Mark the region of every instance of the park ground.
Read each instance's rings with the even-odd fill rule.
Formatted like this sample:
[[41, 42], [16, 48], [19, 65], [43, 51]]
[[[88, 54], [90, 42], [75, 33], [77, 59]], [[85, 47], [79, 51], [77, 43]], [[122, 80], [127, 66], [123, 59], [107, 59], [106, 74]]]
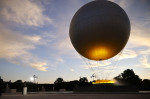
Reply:
[[58, 93], [52, 94], [46, 93], [48, 94], [44, 93], [46, 94], [43, 93], [33, 94], [22, 95], [21, 93], [17, 94], [3, 94], [0, 98], [1, 99], [150, 99], [150, 93], [77, 93], [79, 94], [75, 93], [69, 93], [71, 94], [65, 93]]

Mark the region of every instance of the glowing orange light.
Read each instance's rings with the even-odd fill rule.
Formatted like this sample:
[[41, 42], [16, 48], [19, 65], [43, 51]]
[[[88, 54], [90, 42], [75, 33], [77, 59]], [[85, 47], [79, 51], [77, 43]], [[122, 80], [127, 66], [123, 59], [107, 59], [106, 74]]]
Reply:
[[113, 80], [96, 80], [96, 82], [92, 82], [92, 84], [99, 84], [108, 83], [112, 83], [112, 84], [116, 82]]
[[91, 52], [89, 54], [91, 55], [88, 55], [92, 58], [90, 59], [99, 60], [103, 60], [108, 58], [110, 54], [109, 50], [107, 48], [103, 47], [97, 47], [95, 48], [89, 51]]

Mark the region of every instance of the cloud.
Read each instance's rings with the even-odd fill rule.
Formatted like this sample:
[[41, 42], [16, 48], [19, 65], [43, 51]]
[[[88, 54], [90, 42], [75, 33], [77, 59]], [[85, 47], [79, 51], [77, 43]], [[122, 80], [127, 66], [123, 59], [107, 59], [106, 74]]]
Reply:
[[61, 50], [61, 53], [65, 53], [74, 49], [69, 38], [70, 37], [65, 37], [67, 38], [62, 39], [55, 43], [54, 42], [54, 46], [57, 50]]
[[124, 8], [125, 9], [131, 5], [133, 1], [133, 0], [130, 1], [130, 3], [125, 0], [116, 0], [120, 6]]
[[20, 34], [22, 33], [15, 32], [11, 30], [7, 29], [1, 24], [0, 25], [0, 46], [1, 44], [0, 51], [0, 57], [1, 59], [5, 59], [12, 63], [20, 65], [29, 66], [30, 66], [37, 69], [42, 71], [46, 71], [47, 67], [44, 67], [48, 64], [45, 61], [37, 58], [30, 53], [30, 50], [34, 50], [38, 44], [38, 42], [40, 42], [41, 37], [39, 36], [31, 36]]
[[0, 3], [0, 10], [1, 8], [0, 13], [2, 19], [3, 17], [3, 19], [8, 21], [17, 23], [22, 25], [35, 26], [41, 26], [45, 24], [46, 23], [52, 23], [52, 19], [45, 15], [44, 14], [44, 10], [45, 10], [42, 6], [35, 3], [30, 0], [12, 0], [14, 1], [10, 0], [1, 0]]
[[32, 67], [37, 69], [41, 71], [48, 71], [46, 69], [49, 67], [43, 67], [47, 65], [47, 63], [45, 62], [38, 62], [36, 63], [30, 63], [30, 67], [31, 65]]
[[70, 71], [72, 72], [76, 71], [75, 70], [71, 68]]
[[[68, 36], [69, 31], [68, 30], [70, 22], [71, 19], [73, 14], [69, 14], [77, 7], [73, 7], [69, 6], [71, 5], [65, 6], [66, 10], [62, 9], [59, 9], [63, 11], [58, 11], [58, 9], [54, 9], [52, 5], [53, 10], [57, 10], [52, 14], [54, 15], [55, 14], [54, 20], [53, 20], [49, 17], [45, 15], [45, 11], [46, 13], [51, 7], [48, 7], [48, 9], [45, 9], [43, 3], [39, 3], [40, 1], [28, 0], [21, 1], [17, 0], [11, 1], [7, 0], [3, 0], [1, 1], [0, 2], [0, 17], [4, 22], [11, 23], [18, 23], [13, 25], [16, 25], [35, 26], [37, 30], [33, 30], [35, 31], [39, 30], [41, 34], [39, 36], [39, 31], [33, 35], [31, 34], [25, 35], [15, 32], [17, 31], [12, 31], [9, 29], [10, 27], [3, 29], [5, 32], [8, 28], [8, 35], [4, 37], [1, 37], [6, 39], [8, 37], [10, 38], [8, 42], [3, 40], [3, 45], [7, 44], [7, 47], [9, 47], [10, 51], [9, 50], [6, 56], [5, 55], [1, 55], [0, 59], [1, 58], [5, 59], [15, 64], [19, 64], [19, 65], [23, 64], [27, 66], [30, 66], [37, 69], [42, 71], [46, 71], [47, 70], [48, 62], [43, 59], [40, 59], [33, 55], [31, 51], [36, 50], [39, 44], [40, 45], [44, 45], [45, 48], [50, 48], [45, 51], [50, 50], [49, 54], [54, 57], [50, 57], [53, 61], [50, 62], [51, 66], [56, 66], [65, 62], [63, 56], [65, 56], [69, 55], [70, 57], [74, 57], [74, 53], [72, 53], [73, 48]], [[46, 27], [47, 30], [40, 30], [41, 29], [39, 27], [44, 25], [47, 23], [49, 23], [53, 25], [50, 29]], [[9, 49], [4, 46], [3, 52], [8, 50], [4, 49]], [[73, 6], [75, 6], [73, 2], [71, 1], [66, 2], [69, 4], [68, 2], [72, 3]], [[30, 32], [32, 33], [33, 27], [30, 28]], [[25, 33], [24, 29], [23, 29], [19, 27], [19, 31], [21, 29]], [[14, 46], [11, 46], [10, 42], [12, 42]], [[72, 8], [72, 9], [68, 9], [68, 6]], [[14, 30], [18, 30], [16, 26]], [[77, 5], [78, 5], [78, 1], [77, 1]], [[50, 6], [49, 4], [46, 6]], [[27, 28], [28, 30], [28, 27], [24, 27]], [[72, 1], [75, 2], [76, 2], [76, 1]], [[48, 13], [49, 15], [49, 10]], [[13, 55], [10, 54], [12, 53]]]
[[31, 40], [18, 33], [15, 33], [10, 30], [6, 29], [5, 29], [2, 27], [0, 27], [1, 32], [0, 33], [0, 43], [1, 47], [0, 50], [1, 48], [0, 53], [0, 58], [14, 58], [22, 55], [23, 54], [27, 54], [27, 50], [33, 49], [36, 47], [31, 43], [30, 42]]
[[148, 61], [148, 56], [144, 56], [140, 59], [141, 65], [141, 67], [146, 68], [150, 68], [150, 63]]
[[121, 55], [120, 54], [119, 60], [132, 58], [135, 58], [139, 55], [136, 53], [137, 52], [132, 50], [126, 49], [124, 50], [123, 51]]
[[41, 38], [40, 36], [26, 36], [24, 37], [30, 41], [34, 42], [35, 43], [39, 43], [39, 42]]
[[137, 53], [145, 55], [149, 55], [150, 51], [150, 47], [149, 49], [140, 51]]
[[143, 46], [150, 47], [150, 43], [149, 45], [150, 39], [149, 40], [150, 37], [150, 33], [149, 35], [150, 31], [149, 29], [144, 27], [145, 26], [138, 26], [140, 27], [134, 26], [133, 27], [131, 32], [130, 43], [129, 41], [130, 45], [133, 45], [130, 47], [138, 47]]
[[[58, 15], [54, 18], [53, 22], [54, 22], [53, 26], [54, 24], [54, 30], [50, 30], [50, 32], [47, 32], [51, 34], [49, 35], [48, 33], [48, 35], [51, 39], [51, 46], [48, 48], [53, 49], [54, 49], [56, 53], [55, 52], [55, 56], [60, 57], [67, 56], [71, 58], [80, 58], [79, 56], [73, 47], [70, 40], [69, 36], [69, 32], [70, 22], [72, 18], [75, 13], [81, 6], [82, 4], [83, 6], [83, 2], [79, 0], [75, 0], [71, 1], [68, 0], [63, 2], [64, 1], [53, 2], [52, 0], [53, 6], [54, 4], [53, 10], [54, 14]], [[86, 0], [85, 2], [87, 2]]]
[[63, 64], [65, 62], [63, 58], [59, 56], [55, 56], [55, 61], [53, 63], [54, 66], [57, 66], [59, 64]]

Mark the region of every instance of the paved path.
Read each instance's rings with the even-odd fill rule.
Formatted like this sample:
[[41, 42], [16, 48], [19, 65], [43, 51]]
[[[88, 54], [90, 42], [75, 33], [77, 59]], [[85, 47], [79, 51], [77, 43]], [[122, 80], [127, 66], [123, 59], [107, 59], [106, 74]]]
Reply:
[[0, 99], [150, 99], [150, 94], [29, 94], [24, 96], [20, 94], [4, 94], [4, 95], [0, 97]]

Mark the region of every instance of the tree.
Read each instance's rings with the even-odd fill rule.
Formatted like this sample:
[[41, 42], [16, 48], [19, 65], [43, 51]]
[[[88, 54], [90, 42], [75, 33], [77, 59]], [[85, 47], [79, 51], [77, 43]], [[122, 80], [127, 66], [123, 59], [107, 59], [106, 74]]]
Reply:
[[13, 83], [23, 83], [22, 80], [18, 80]]
[[121, 82], [123, 82], [130, 85], [140, 85], [142, 80], [140, 79], [138, 75], [136, 75], [132, 69], [125, 69], [127, 70], [123, 71], [124, 72], [114, 78], [115, 79]]
[[63, 78], [59, 77], [59, 79], [58, 77], [54, 83], [55, 84], [59, 84], [63, 82], [64, 82]]
[[84, 82], [88, 82], [88, 81], [87, 77], [83, 77], [82, 79], [80, 76], [79, 82], [86, 83]]
[[150, 80], [149, 79], [145, 79], [142, 81], [141, 88], [143, 90], [150, 90]]

